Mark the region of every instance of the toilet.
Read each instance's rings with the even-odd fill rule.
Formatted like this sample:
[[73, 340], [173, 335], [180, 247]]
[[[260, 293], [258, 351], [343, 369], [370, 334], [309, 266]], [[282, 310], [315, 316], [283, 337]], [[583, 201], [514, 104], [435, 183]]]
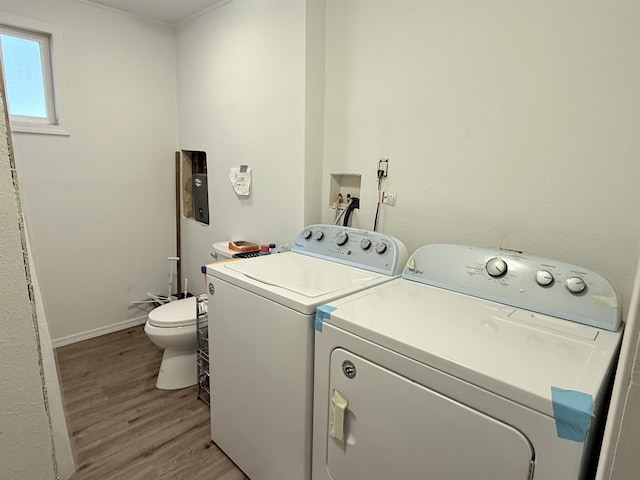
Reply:
[[[196, 296], [173, 301], [156, 308], [149, 313], [144, 329], [149, 339], [164, 351], [157, 378], [156, 387], [163, 390], [176, 390], [192, 386], [197, 383], [197, 372], [196, 359], [197, 343], [196, 326], [197, 304]], [[228, 248], [228, 242], [218, 242], [213, 245], [212, 257], [217, 261], [231, 258], [235, 252]]]

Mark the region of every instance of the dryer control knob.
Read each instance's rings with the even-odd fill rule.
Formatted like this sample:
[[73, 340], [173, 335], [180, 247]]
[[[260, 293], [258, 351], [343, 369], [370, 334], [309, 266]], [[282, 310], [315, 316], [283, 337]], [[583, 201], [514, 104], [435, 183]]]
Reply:
[[338, 246], [342, 246], [347, 243], [348, 239], [349, 238], [347, 233], [345, 232], [339, 232], [336, 237], [336, 243]]
[[506, 262], [502, 259], [498, 257], [494, 257], [487, 261], [485, 268], [487, 272], [491, 277], [495, 278], [499, 278], [503, 276], [507, 273], [508, 267]]
[[565, 285], [568, 291], [574, 294], [579, 294], [585, 291], [587, 287], [585, 281], [581, 277], [574, 276], [566, 279]]
[[379, 254], [383, 254], [387, 249], [387, 245], [382, 241], [378, 241], [375, 246], [375, 251]]
[[538, 285], [544, 287], [551, 285], [554, 281], [554, 277], [553, 276], [549, 271], [545, 270], [541, 270], [536, 273], [536, 274], [535, 278]]
[[307, 240], [308, 240], [312, 237], [312, 233], [311, 229], [305, 229], [302, 234], [303, 238]]
[[363, 250], [368, 250], [371, 246], [371, 240], [367, 238], [365, 238], [361, 240], [360, 245]]
[[315, 233], [314, 238], [315, 240], [319, 241], [323, 239], [324, 237], [324, 233], [321, 231], [319, 231]]

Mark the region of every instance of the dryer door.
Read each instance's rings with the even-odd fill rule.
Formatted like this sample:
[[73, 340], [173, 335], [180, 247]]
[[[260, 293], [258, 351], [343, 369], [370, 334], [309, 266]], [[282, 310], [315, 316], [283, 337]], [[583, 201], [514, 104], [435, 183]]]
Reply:
[[[528, 480], [532, 470], [534, 455], [530, 442], [521, 432], [497, 420], [427, 388], [343, 349], [335, 349], [331, 356], [329, 400], [330, 414], [327, 442], [327, 467], [330, 478], [334, 480], [382, 480], [395, 479], [464, 480]], [[344, 441], [339, 438], [343, 431]]]

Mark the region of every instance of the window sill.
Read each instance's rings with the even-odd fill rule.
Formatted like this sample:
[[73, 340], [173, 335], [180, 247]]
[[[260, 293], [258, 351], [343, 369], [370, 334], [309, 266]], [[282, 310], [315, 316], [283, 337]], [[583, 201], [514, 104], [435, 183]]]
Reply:
[[58, 125], [27, 125], [13, 124], [13, 122], [10, 126], [12, 133], [44, 134], [45, 135], [70, 136], [70, 133]]

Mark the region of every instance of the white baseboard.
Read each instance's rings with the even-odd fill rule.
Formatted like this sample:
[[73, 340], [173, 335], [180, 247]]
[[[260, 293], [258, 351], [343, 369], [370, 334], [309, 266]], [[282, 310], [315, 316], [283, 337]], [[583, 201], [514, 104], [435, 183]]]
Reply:
[[52, 340], [53, 347], [56, 348], [75, 343], [118, 331], [135, 326], [145, 324], [148, 317], [144, 315], [121, 322], [92, 330]]

